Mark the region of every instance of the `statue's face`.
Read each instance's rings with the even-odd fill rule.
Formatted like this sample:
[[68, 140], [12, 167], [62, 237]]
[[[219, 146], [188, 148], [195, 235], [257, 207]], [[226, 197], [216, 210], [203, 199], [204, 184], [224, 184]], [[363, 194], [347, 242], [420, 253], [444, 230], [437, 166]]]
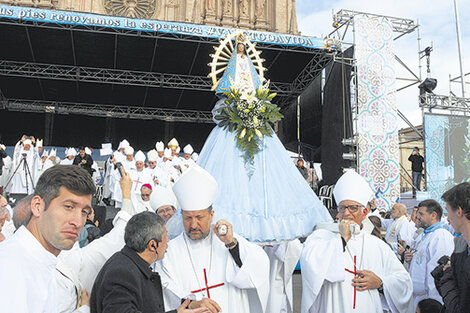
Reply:
[[237, 47], [237, 52], [239, 53], [243, 52], [244, 54], [245, 46], [245, 45], [241, 43], [239, 43]]

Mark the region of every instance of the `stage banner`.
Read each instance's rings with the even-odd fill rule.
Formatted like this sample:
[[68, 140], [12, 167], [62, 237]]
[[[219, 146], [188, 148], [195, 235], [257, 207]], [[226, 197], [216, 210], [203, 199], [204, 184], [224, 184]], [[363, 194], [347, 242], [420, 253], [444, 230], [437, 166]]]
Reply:
[[394, 86], [396, 79], [394, 64], [394, 46], [392, 25], [386, 19], [369, 17], [362, 15], [357, 15], [354, 19], [356, 42], [355, 52], [357, 61], [358, 89], [358, 110], [357, 114], [358, 154], [359, 172], [367, 181], [376, 194], [376, 203], [378, 208], [389, 210], [398, 199], [400, 190], [399, 169], [398, 120]]
[[[131, 18], [65, 11], [13, 6], [0, 5], [0, 18], [4, 18], [42, 23], [50, 23], [67, 25], [71, 28], [78, 26], [87, 27], [99, 27], [114, 28], [133, 31], [156, 32], [179, 35], [187, 35], [208, 38], [218, 38], [223, 39], [229, 34], [237, 30], [232, 28], [183, 23]], [[325, 49], [329, 51], [336, 49], [336, 41], [326, 38], [321, 38], [308, 36], [284, 34], [249, 30], [244, 30], [243, 33], [249, 37], [251, 41], [256, 42], [279, 45], [294, 46], [317, 49]]]
[[443, 205], [445, 204], [441, 199], [442, 194], [447, 190], [460, 183], [470, 181], [470, 117], [458, 116], [430, 114], [425, 114], [424, 122], [425, 142], [425, 150], [424, 154], [425, 160], [426, 189], [429, 193], [430, 198], [437, 200]]

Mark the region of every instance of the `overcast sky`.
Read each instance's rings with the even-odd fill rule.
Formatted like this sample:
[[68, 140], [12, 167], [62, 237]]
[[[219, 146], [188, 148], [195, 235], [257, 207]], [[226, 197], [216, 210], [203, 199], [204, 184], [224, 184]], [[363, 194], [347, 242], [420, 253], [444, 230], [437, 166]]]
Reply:
[[[461, 85], [455, 82], [449, 87], [449, 75], [453, 78], [460, 75], [458, 56], [457, 41], [453, 0], [374, 0], [297, 0], [297, 14], [299, 29], [303, 35], [322, 37], [328, 34], [333, 30], [332, 23], [332, 13], [344, 9], [397, 17], [411, 19], [415, 21], [420, 25], [419, 30], [421, 38], [421, 49], [433, 44], [433, 51], [431, 55], [431, 77], [439, 79], [434, 93], [448, 95], [451, 87], [456, 96], [461, 96]], [[416, 85], [397, 93], [397, 108], [415, 125], [420, 125], [422, 121], [422, 114], [418, 104], [418, 89]], [[417, 75], [419, 72], [417, 31], [398, 39], [395, 43], [395, 52]], [[463, 55], [464, 73], [470, 72], [470, 0], [458, 0]], [[396, 62], [397, 77], [412, 77]], [[422, 59], [422, 77], [426, 77], [426, 60]], [[470, 98], [470, 85], [466, 86], [466, 96]], [[402, 86], [406, 83], [398, 81], [396, 87]], [[407, 127], [405, 123], [401, 122], [400, 127]], [[466, 81], [470, 82], [470, 75], [466, 77]]]

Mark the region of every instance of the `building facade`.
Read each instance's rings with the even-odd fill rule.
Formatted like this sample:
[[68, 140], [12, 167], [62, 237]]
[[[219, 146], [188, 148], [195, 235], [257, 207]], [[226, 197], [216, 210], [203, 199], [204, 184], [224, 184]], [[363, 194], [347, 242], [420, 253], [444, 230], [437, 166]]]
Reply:
[[192, 23], [207, 25], [238, 28], [281, 33], [298, 34], [298, 30], [296, 14], [296, 0], [0, 0], [0, 4], [9, 5], [73, 11], [145, 19], [152, 19], [166, 21]]

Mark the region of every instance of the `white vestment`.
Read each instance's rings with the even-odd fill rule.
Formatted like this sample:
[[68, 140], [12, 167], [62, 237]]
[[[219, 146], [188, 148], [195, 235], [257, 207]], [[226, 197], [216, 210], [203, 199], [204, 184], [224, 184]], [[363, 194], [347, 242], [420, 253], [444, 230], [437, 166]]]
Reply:
[[293, 300], [292, 275], [299, 260], [302, 249], [302, 245], [298, 239], [275, 245], [271, 247], [265, 245], [264, 249], [270, 260], [270, 289], [266, 313], [293, 313]]
[[196, 164], [193, 159], [189, 158], [190, 159], [182, 158], [181, 161], [181, 168], [183, 173], [191, 167], [195, 165]]
[[14, 235], [0, 244], [0, 288], [1, 308], [2, 312], [27, 313], [57, 313], [58, 309], [57, 305], [58, 299], [55, 275], [55, 270], [57, 262], [57, 257], [45, 249], [26, 227], [21, 226]]
[[168, 160], [163, 162], [159, 165], [161, 169], [163, 169], [168, 175], [170, 182], [172, 178], [174, 182], [175, 181], [179, 176], [179, 172], [174, 166], [176, 165], [170, 160]]
[[[37, 168], [40, 162], [39, 156], [36, 149], [32, 147], [27, 151], [23, 149], [23, 146], [18, 142], [15, 147], [12, 165], [10, 171], [10, 177], [13, 176], [10, 183], [8, 187], [10, 193], [17, 194], [31, 194], [35, 191], [32, 186], [32, 180], [35, 184], [39, 176], [37, 172]], [[25, 159], [27, 162], [27, 167], [25, 167], [24, 162], [22, 163], [24, 153], [26, 155]], [[17, 169], [16, 173], [13, 172]]]
[[[383, 283], [383, 290], [386, 301], [391, 312], [409, 313], [413, 310], [412, 287], [412, 282], [408, 273], [387, 244], [376, 237], [371, 235], [363, 228], [359, 235], [353, 235], [348, 242], [344, 251], [341, 237], [339, 233], [335, 233], [325, 229], [316, 230], [310, 235], [305, 243], [301, 256], [302, 282], [302, 313], [347, 313], [351, 312], [366, 313], [375, 313], [383, 311], [378, 289], [354, 292], [352, 281], [355, 275], [345, 270], [347, 269], [354, 272], [354, 256], [356, 256], [356, 270], [370, 270], [380, 277]], [[355, 309], [353, 309], [354, 299], [356, 293]]]
[[[169, 242], [168, 249], [164, 259], [156, 264], [157, 270], [161, 276], [166, 310], [176, 309], [181, 303], [181, 299], [186, 298], [193, 291], [205, 288], [204, 269], [206, 269], [208, 287], [223, 283], [224, 285], [209, 289], [210, 298], [218, 303], [224, 313], [260, 313], [265, 312], [269, 289], [269, 260], [261, 247], [247, 241], [243, 238], [234, 234], [238, 242], [242, 267], [238, 267], [229, 251], [216, 235], [212, 231], [205, 239], [194, 241], [188, 238], [185, 232]], [[206, 291], [192, 293], [197, 300], [201, 300]]]
[[417, 247], [410, 265], [409, 271], [413, 282], [413, 292], [415, 299], [414, 304], [416, 309], [417, 304], [422, 300], [428, 298], [434, 299], [442, 303], [442, 299], [435, 286], [434, 279], [431, 275], [431, 271], [433, 271], [438, 264], [437, 261], [444, 255], [450, 256], [454, 249], [454, 243], [452, 234], [443, 228], [440, 228], [430, 232], [424, 232], [419, 241], [417, 241]]
[[[152, 186], [159, 186], [167, 188], [171, 188], [170, 179], [170, 178], [167, 172], [159, 166], [158, 165], [154, 167], [156, 168], [148, 168], [152, 176]], [[158, 183], [155, 182], [158, 181]]]
[[140, 195], [142, 185], [147, 184], [153, 185], [152, 173], [147, 169], [143, 167], [142, 171], [135, 170], [131, 170], [130, 173], [130, 177], [133, 182], [131, 193], [136, 194]]
[[8, 181], [12, 164], [12, 158], [9, 156], [7, 156], [7, 157], [3, 159], [4, 164], [3, 166], [2, 175], [0, 175], [0, 186], [4, 187]]
[[65, 158], [62, 160], [60, 162], [61, 165], [73, 165], [73, 163], [74, 159], [72, 158], [71, 160], [66, 157], [67, 158]]
[[399, 218], [394, 220], [390, 223], [386, 229], [387, 231], [385, 237], [385, 239], [395, 253], [397, 253], [398, 240], [404, 240], [407, 242], [411, 242], [412, 238], [414, 232], [409, 233], [410, 228], [406, 227], [408, 224], [408, 218], [404, 215]]

